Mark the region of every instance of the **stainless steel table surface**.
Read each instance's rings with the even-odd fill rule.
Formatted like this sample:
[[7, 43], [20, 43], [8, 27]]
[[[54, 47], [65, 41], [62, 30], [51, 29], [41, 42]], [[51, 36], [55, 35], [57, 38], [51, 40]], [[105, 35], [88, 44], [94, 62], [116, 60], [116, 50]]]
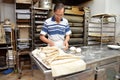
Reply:
[[[85, 47], [81, 47], [82, 51], [82, 53], [78, 54], [80, 53], [74, 53], [75, 55], [82, 56], [80, 55], [85, 56], [81, 58], [86, 62], [87, 66], [86, 70], [89, 69], [94, 69], [98, 66], [107, 64], [115, 62], [118, 62], [120, 65], [120, 50], [118, 50], [110, 49], [105, 46], [102, 48], [94, 46], [83, 46]], [[44, 80], [54, 80], [54, 77], [53, 79], [51, 69], [48, 69], [41, 64], [34, 56], [30, 54], [31, 58], [36, 64], [41, 72], [44, 74]], [[68, 53], [69, 55], [69, 50]]]
[[106, 46], [105, 46], [101, 48], [97, 46], [86, 46], [81, 48], [85, 51], [82, 52], [82, 55], [84, 55], [84, 59], [83, 57], [84, 60], [87, 64], [87, 68], [91, 68], [102, 65], [108, 64], [114, 62], [120, 62], [120, 50], [118, 49], [111, 49]]

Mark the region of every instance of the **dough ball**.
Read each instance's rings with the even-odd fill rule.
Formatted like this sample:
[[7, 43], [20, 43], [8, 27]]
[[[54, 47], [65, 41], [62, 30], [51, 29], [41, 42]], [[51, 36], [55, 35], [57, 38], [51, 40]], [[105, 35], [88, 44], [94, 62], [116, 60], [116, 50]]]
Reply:
[[81, 48], [76, 48], [76, 52], [81, 52]]
[[75, 51], [76, 49], [77, 48], [73, 46], [69, 48], [71, 49], [69, 50]]

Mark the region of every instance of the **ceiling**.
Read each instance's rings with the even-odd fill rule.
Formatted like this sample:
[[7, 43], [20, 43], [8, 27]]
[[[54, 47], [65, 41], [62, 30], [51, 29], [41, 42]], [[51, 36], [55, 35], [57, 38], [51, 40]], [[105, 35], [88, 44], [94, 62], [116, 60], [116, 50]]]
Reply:
[[88, 1], [92, 1], [90, 0], [52, 0], [53, 3], [56, 3], [61, 2], [66, 5], [70, 5], [73, 6], [81, 4]]

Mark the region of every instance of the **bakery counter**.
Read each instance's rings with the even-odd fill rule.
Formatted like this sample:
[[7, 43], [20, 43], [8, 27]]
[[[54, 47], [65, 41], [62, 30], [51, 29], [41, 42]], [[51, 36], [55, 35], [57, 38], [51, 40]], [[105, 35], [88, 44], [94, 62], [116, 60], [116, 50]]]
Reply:
[[[118, 80], [120, 79], [120, 75], [118, 74], [120, 74], [120, 52], [119, 52], [120, 50], [118, 49], [111, 49], [106, 46], [105, 46], [102, 48], [101, 48], [94, 46], [95, 47], [88, 46], [90, 47], [83, 47], [83, 50], [84, 50], [82, 54], [83, 55], [85, 56], [84, 59], [85, 60], [87, 64], [87, 68], [90, 69], [94, 68], [96, 72], [95, 76], [95, 80]], [[119, 77], [117, 76], [119, 75]], [[84, 49], [85, 48], [85, 51]]]
[[97, 46], [88, 46], [90, 47], [86, 46], [84, 47], [82, 47], [82, 51], [83, 49], [82, 54], [84, 56], [83, 60], [84, 58], [84, 60], [87, 64], [87, 68], [92, 68], [98, 66], [104, 65], [115, 62], [119, 62], [120, 54], [120, 50], [110, 49], [106, 47], [108, 46], [103, 46], [105, 47], [101, 48]]
[[[81, 71], [74, 73], [66, 75], [56, 77], [52, 77], [52, 73], [51, 69], [46, 68], [43, 64], [36, 59], [31, 53], [30, 55], [33, 62], [34, 60], [34, 62], [37, 66], [39, 68], [40, 74], [40, 80], [72, 80], [70, 79], [75, 80], [99, 80], [99, 77], [101, 73], [109, 77], [108, 73], [110, 73], [105, 71], [110, 71], [112, 67], [113, 70], [111, 71], [114, 71], [114, 76], [112, 76], [112, 78], [116, 76], [118, 74], [119, 74], [120, 58], [120, 51], [118, 50], [108, 49], [106, 46], [102, 48], [91, 46], [87, 47], [89, 46], [84, 46], [86, 47], [81, 47], [82, 51], [82, 53], [73, 53], [76, 55], [80, 56], [86, 63], [86, 70]], [[109, 79], [107, 77], [103, 77], [103, 80], [107, 79], [105, 78]], [[115, 79], [110, 79], [113, 80]], [[95, 76], [96, 75], [98, 76]]]

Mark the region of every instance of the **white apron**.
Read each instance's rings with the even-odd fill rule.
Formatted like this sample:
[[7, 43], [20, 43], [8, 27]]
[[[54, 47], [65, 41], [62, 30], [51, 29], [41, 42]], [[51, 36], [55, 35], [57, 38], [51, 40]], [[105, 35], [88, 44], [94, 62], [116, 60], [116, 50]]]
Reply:
[[[61, 40], [57, 41], [53, 41], [55, 47], [61, 48], [61, 49], [65, 48], [64, 44], [65, 43]], [[48, 44], [48, 46], [49, 46], [49, 45]]]

